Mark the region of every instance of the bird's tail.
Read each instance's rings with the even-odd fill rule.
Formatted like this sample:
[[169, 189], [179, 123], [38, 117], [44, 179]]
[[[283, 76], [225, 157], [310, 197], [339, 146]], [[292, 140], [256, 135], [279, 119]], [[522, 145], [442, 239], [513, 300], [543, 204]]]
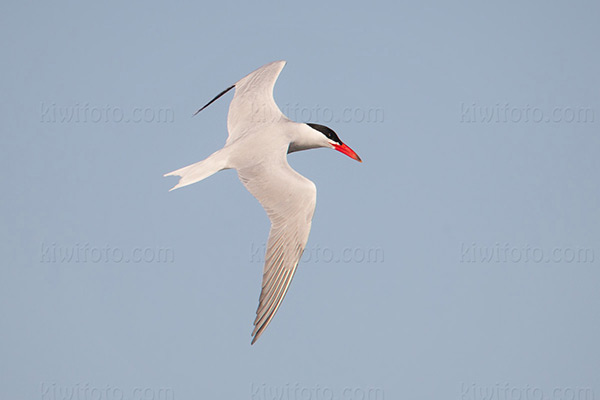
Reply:
[[170, 191], [195, 183], [204, 179], [223, 169], [227, 169], [227, 158], [220, 149], [204, 160], [201, 161], [163, 175], [166, 176], [180, 176], [181, 178], [176, 186], [170, 189]]

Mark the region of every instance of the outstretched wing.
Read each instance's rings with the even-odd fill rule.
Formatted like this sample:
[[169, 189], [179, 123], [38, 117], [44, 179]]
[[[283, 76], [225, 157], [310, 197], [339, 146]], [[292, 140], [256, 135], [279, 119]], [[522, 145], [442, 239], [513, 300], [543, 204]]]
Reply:
[[255, 196], [266, 211], [271, 221], [271, 227], [266, 251], [261, 292], [252, 334], [254, 344], [269, 324], [281, 304], [289, 287], [306, 244], [310, 233], [311, 223], [316, 203], [316, 187], [312, 182], [292, 169], [284, 158], [275, 165], [271, 164], [267, 166], [262, 164], [238, 170], [239, 178], [251, 194]]
[[281, 121], [285, 117], [277, 106], [273, 97], [273, 89], [276, 81], [281, 71], [287, 62], [284, 61], [275, 61], [261, 67], [235, 83], [235, 94], [229, 108], [227, 123], [229, 134], [228, 143], [243, 135], [250, 130], [255, 130], [257, 126]]
[[286, 62], [282, 61], [276, 61], [265, 65], [252, 72], [228, 88], [224, 90], [196, 112], [195, 115], [202, 111], [230, 90], [235, 88], [235, 96], [230, 104], [227, 123], [229, 134], [226, 144], [234, 141], [257, 126], [281, 121], [286, 118], [275, 103], [273, 96], [273, 88], [278, 77]]

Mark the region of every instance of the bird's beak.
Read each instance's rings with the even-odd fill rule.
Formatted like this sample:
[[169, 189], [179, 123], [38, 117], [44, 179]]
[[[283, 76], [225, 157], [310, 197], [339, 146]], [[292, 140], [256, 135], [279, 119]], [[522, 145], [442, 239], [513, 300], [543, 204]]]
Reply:
[[350, 157], [359, 162], [362, 162], [361, 158], [348, 146], [346, 144], [342, 144], [332, 143], [334, 149]]

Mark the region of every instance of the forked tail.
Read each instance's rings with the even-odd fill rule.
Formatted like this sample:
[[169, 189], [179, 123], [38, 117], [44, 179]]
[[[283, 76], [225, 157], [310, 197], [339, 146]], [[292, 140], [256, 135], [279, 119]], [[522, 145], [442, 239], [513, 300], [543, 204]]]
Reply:
[[223, 169], [227, 169], [227, 158], [220, 149], [204, 160], [201, 161], [163, 175], [166, 176], [180, 176], [181, 178], [176, 186], [170, 189], [170, 191], [195, 183], [204, 179]]

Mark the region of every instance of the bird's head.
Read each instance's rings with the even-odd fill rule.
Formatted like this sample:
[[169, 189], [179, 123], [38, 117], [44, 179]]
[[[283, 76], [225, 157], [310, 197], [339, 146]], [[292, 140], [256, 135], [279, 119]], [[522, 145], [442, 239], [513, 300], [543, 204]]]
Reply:
[[306, 123], [311, 129], [320, 133], [320, 142], [322, 143], [322, 147], [328, 147], [336, 150], [352, 158], [357, 161], [362, 162], [361, 158], [348, 146], [341, 141], [335, 132], [330, 128], [323, 125], [311, 123]]

